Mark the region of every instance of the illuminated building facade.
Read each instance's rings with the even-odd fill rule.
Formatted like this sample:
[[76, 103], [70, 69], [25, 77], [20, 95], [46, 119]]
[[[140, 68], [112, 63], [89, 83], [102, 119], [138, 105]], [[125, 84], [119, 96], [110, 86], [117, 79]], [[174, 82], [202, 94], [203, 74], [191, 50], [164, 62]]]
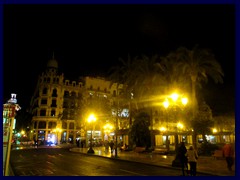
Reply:
[[[118, 93], [117, 88], [121, 88], [121, 86], [116, 86], [116, 84], [112, 84], [101, 77], [80, 77], [78, 82], [69, 80], [64, 78], [64, 74], [58, 74], [58, 63], [54, 57], [48, 61], [46, 71], [39, 76], [36, 88], [33, 96], [31, 100], [32, 125], [33, 132], [31, 135], [31, 139], [36, 139], [45, 143], [51, 140], [53, 143], [68, 142], [75, 143], [77, 138], [87, 141], [90, 133], [88, 125], [86, 122], [86, 116], [93, 111], [97, 117], [97, 122], [94, 128], [94, 139], [99, 140], [103, 140], [104, 135], [103, 132], [103, 126], [108, 122], [115, 124], [114, 111], [113, 107], [116, 103], [116, 98]], [[119, 126], [124, 123], [119, 122]]]

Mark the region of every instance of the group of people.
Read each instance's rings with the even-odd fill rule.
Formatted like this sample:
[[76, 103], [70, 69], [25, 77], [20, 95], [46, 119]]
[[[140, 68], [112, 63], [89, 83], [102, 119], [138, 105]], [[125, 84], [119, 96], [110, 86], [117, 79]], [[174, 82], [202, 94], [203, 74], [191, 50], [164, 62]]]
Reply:
[[[194, 146], [190, 146], [188, 150], [187, 149], [184, 142], [181, 142], [181, 143], [178, 150], [177, 156], [179, 159], [181, 164], [182, 174], [184, 177], [185, 175], [185, 169], [187, 170], [187, 174], [191, 176], [196, 176], [197, 170], [197, 165], [198, 155], [197, 151], [192, 147]], [[232, 167], [234, 163], [234, 150], [230, 143], [226, 143], [223, 147], [222, 149], [223, 153], [223, 157], [225, 157], [228, 169], [230, 170], [228, 171], [232, 171]], [[188, 163], [190, 167], [189, 169], [188, 167]]]
[[[181, 164], [182, 172], [183, 176], [185, 176], [185, 167], [190, 176], [196, 176], [196, 171], [198, 155], [197, 151], [194, 150], [193, 146], [190, 146], [188, 150], [187, 149], [184, 142], [181, 142], [180, 146], [178, 150], [178, 154], [177, 155], [179, 159]], [[188, 164], [190, 165], [190, 169], [188, 169]]]

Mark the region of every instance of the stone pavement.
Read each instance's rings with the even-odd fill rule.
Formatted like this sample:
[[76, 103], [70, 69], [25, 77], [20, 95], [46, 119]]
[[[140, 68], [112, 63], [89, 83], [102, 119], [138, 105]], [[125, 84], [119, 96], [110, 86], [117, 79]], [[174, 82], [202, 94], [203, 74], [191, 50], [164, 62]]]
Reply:
[[[180, 169], [176, 167], [172, 167], [172, 162], [174, 159], [174, 155], [163, 155], [155, 153], [139, 153], [132, 151], [122, 151], [122, 153], [119, 149], [117, 152], [117, 157], [115, 157], [115, 153], [111, 154], [110, 151], [105, 151], [105, 147], [94, 147], [94, 154], [90, 154], [88, 155], [93, 155], [100, 156], [108, 158], [116, 158], [120, 160], [132, 161], [144, 163], [154, 165], [167, 167], [171, 168], [175, 168]], [[213, 157], [203, 156], [199, 156], [197, 166], [197, 172], [199, 172], [211, 175], [218, 176], [235, 176], [235, 165], [233, 166], [233, 170], [231, 171], [230, 172], [227, 168], [226, 162], [224, 158], [218, 159], [214, 159]], [[73, 147], [69, 149], [71, 150], [70, 151], [74, 152], [87, 154], [88, 148], [83, 148]]]

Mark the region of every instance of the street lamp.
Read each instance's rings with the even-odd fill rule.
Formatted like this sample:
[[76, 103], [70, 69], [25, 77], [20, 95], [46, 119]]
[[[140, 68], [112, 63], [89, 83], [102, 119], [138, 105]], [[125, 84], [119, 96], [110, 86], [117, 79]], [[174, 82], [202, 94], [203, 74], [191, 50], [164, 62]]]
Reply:
[[87, 152], [88, 153], [94, 153], [94, 151], [92, 147], [92, 136], [93, 128], [93, 124], [96, 120], [96, 118], [92, 113], [88, 118], [88, 124], [89, 122], [92, 126], [91, 127], [91, 134], [90, 143], [90, 147]]
[[[167, 125], [166, 131], [167, 129], [166, 138], [166, 147], [168, 153], [169, 151], [169, 141], [168, 132], [169, 134], [168, 129], [168, 120], [169, 122], [168, 115], [168, 110], [167, 113], [167, 117], [166, 115], [167, 119], [166, 117]], [[163, 103], [163, 105], [165, 108], [167, 110], [169, 106], [169, 101], [166, 99]]]
[[[184, 97], [178, 98], [182, 95], [180, 95], [176, 93], [172, 93], [163, 103], [163, 104], [165, 108], [165, 109], [169, 109], [168, 108], [170, 105], [174, 107], [179, 107], [181, 108], [180, 104], [181, 105], [185, 106], [184, 107], [186, 106], [188, 102], [188, 98]], [[177, 150], [178, 144], [178, 133], [176, 128], [175, 137], [175, 150]], [[167, 125], [168, 123], [168, 113], [167, 115]], [[176, 120], [176, 114], [175, 116], [175, 122]], [[168, 139], [168, 134], [167, 137]], [[168, 146], [167, 144], [165, 145]], [[166, 147], [168, 148], [170, 147]], [[177, 129], [177, 126], [176, 127]]]

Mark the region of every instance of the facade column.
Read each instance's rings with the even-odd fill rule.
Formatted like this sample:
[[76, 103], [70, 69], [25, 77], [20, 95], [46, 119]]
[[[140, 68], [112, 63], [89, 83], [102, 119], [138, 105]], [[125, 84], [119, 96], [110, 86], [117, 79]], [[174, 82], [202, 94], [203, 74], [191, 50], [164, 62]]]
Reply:
[[48, 138], [48, 133], [49, 129], [48, 131], [48, 125], [49, 121], [46, 121], [46, 125], [45, 134], [45, 142], [47, 142]]
[[38, 133], [39, 121], [36, 121], [36, 126], [35, 131], [36, 137], [35, 137], [38, 141]]
[[67, 120], [67, 124], [66, 135], [66, 140], [68, 143], [69, 139], [69, 122]]
[[73, 133], [74, 131], [73, 136], [73, 144], [76, 144], [76, 133], [77, 135], [76, 126], [76, 122], [74, 122], [74, 129]]

